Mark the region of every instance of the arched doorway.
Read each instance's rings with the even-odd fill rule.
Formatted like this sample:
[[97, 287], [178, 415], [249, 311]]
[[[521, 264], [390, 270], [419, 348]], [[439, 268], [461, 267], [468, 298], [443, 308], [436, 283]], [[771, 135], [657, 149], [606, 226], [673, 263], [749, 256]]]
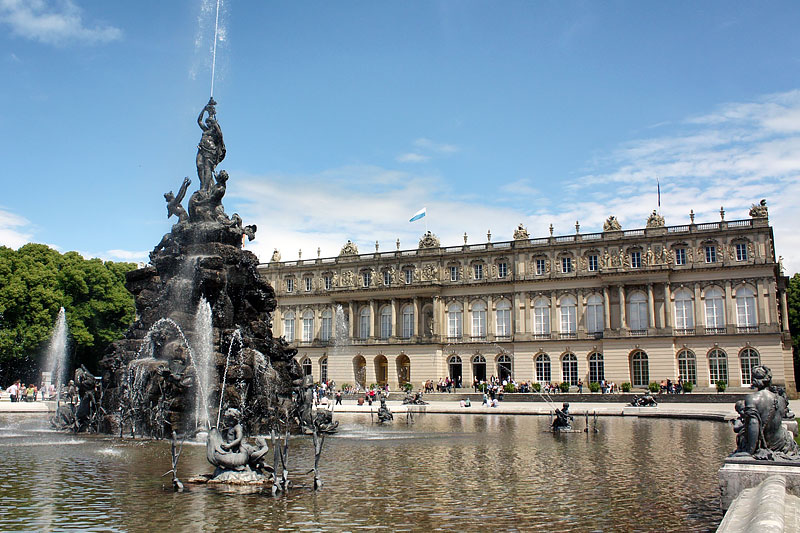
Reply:
[[510, 381], [512, 374], [512, 361], [510, 356], [506, 354], [501, 354], [497, 359], [497, 367], [498, 377], [500, 381]]
[[450, 379], [455, 382], [457, 386], [462, 385], [463, 374], [462, 371], [462, 359], [457, 355], [453, 354], [448, 360], [449, 374]]
[[302, 360], [301, 365], [304, 376], [312, 375], [313, 369], [312, 363], [310, 359], [311, 358], [306, 357]]
[[357, 355], [353, 360], [354, 379], [356, 386], [362, 389], [366, 389], [366, 362], [365, 358], [361, 355]]
[[472, 361], [473, 369], [473, 376], [479, 381], [486, 381], [487, 376], [486, 371], [486, 360], [482, 355], [478, 354], [473, 357]]
[[376, 381], [379, 386], [385, 386], [388, 382], [388, 363], [387, 358], [383, 355], [377, 355], [374, 360]]
[[408, 356], [404, 354], [400, 354], [396, 359], [396, 366], [398, 381], [399, 386], [401, 387], [406, 383], [411, 383], [410, 364], [410, 360]]

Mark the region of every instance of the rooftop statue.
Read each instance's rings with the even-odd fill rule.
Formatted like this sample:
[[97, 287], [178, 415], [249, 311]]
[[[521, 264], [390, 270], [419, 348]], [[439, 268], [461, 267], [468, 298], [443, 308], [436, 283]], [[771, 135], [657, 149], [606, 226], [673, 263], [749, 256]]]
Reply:
[[789, 407], [784, 388], [771, 385], [772, 373], [768, 367], [762, 365], [753, 368], [751, 376], [752, 386], [757, 391], [752, 393], [741, 403], [737, 402], [736, 408], [740, 415], [739, 419], [734, 423], [734, 429], [737, 433], [737, 449], [730, 455], [734, 457], [750, 456], [759, 460], [781, 460], [800, 461], [800, 450], [791, 433], [781, 422], [795, 418]]
[[280, 262], [281, 260], [281, 255], [278, 249], [276, 248], [273, 253], [271, 258], [271, 262]]
[[440, 247], [440, 241], [438, 237], [430, 231], [427, 231], [422, 237], [419, 242], [418, 248], [436, 248]]
[[752, 204], [749, 213], [750, 217], [755, 218], [768, 218], [768, 211], [766, 199], [762, 199], [758, 204]]
[[357, 245], [350, 240], [348, 240], [342, 248], [340, 252], [339, 256], [351, 256], [359, 254], [358, 250]]
[[665, 227], [665, 221], [664, 217], [658, 214], [656, 210], [654, 210], [649, 216], [646, 222], [646, 227], [650, 228]]
[[513, 236], [514, 240], [526, 240], [530, 238], [527, 228], [526, 229], [522, 223], [520, 223], [517, 228], [514, 232]]
[[610, 231], [621, 231], [621, 226], [619, 222], [614, 215], [608, 217], [608, 219], [604, 222], [603, 231], [607, 232]]

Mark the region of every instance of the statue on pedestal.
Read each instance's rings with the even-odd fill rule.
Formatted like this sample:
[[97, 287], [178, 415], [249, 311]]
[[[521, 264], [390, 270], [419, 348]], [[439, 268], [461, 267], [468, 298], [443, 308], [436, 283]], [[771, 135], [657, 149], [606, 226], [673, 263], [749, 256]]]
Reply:
[[236, 480], [246, 482], [256, 481], [266, 471], [271, 470], [268, 466], [262, 463], [262, 459], [268, 452], [267, 442], [262, 438], [256, 439], [257, 446], [252, 446], [244, 441], [243, 429], [240, 423], [241, 414], [239, 410], [234, 408], [229, 408], [224, 412], [222, 429], [212, 428], [209, 432], [207, 440], [207, 459], [216, 469], [212, 479], [219, 481], [228, 481]]
[[562, 409], [555, 409], [555, 416], [551, 428], [553, 432], [562, 431], [567, 431], [571, 430], [571, 422], [574, 418], [569, 412], [569, 403], [562, 403]]

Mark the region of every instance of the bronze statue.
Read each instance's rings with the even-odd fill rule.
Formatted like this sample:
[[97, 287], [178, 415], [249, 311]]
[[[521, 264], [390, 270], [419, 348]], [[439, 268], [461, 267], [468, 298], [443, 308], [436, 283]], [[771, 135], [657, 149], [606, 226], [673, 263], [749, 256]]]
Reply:
[[562, 431], [567, 431], [571, 430], [571, 422], [575, 418], [569, 414], [569, 403], [562, 403], [562, 409], [555, 409], [555, 417], [552, 423], [551, 428], [553, 432]]
[[215, 478], [225, 471], [253, 471], [257, 472], [270, 469], [260, 461], [269, 450], [266, 441], [260, 438], [256, 439], [258, 448], [244, 442], [244, 436], [243, 429], [240, 423], [241, 414], [239, 410], [230, 408], [225, 411], [223, 418], [223, 427], [221, 431], [217, 428], [213, 428], [209, 431], [207, 439], [207, 460], [216, 467]]
[[629, 405], [635, 407], [657, 407], [657, 402], [655, 398], [650, 393], [646, 393], [639, 396], [634, 397]]
[[753, 368], [751, 372], [752, 387], [757, 389], [744, 400], [744, 405], [737, 405], [737, 410], [740, 414], [738, 423], [734, 423], [734, 429], [737, 433], [737, 448], [731, 456], [750, 456], [759, 460], [785, 460], [800, 461], [800, 450], [791, 433], [781, 422], [795, 418], [789, 407], [784, 388], [772, 386], [772, 373], [768, 367], [762, 365]]
[[[199, 143], [196, 161], [197, 171], [200, 182], [200, 190], [208, 191], [212, 186], [215, 167], [225, 158], [226, 150], [221, 129], [216, 119], [215, 110], [216, 103], [212, 97], [203, 109], [198, 117], [197, 122], [203, 133]], [[208, 113], [204, 124], [203, 116]]]
[[386, 398], [382, 395], [380, 399], [380, 407], [377, 414], [379, 422], [381, 423], [393, 420], [393, 415], [389, 409], [386, 404]]
[[167, 202], [167, 209], [168, 213], [167, 218], [174, 216], [178, 217], [180, 223], [184, 223], [188, 221], [189, 217], [186, 211], [181, 204], [184, 198], [191, 181], [188, 177], [185, 177], [177, 195], [174, 195], [172, 191], [165, 193], [164, 196]]

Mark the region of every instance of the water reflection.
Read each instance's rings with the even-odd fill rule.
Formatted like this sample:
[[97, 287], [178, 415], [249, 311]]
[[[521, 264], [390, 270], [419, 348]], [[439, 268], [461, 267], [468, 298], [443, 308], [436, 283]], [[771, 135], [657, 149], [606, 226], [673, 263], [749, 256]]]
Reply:
[[[720, 521], [715, 473], [734, 444], [729, 426], [720, 423], [676, 420], [642, 420], [612, 417], [598, 419], [600, 433], [551, 435], [546, 417], [423, 415], [410, 424], [400, 419], [387, 426], [372, 425], [368, 415], [339, 415], [341, 433], [327, 440], [323, 457], [324, 491], [310, 491], [311, 478], [294, 475], [298, 490], [278, 499], [262, 494], [239, 495], [207, 487], [196, 487], [181, 495], [170, 492], [170, 477], [160, 477], [170, 466], [168, 443], [133, 441], [94, 436], [74, 436], [44, 431], [43, 417], [0, 418], [0, 460], [5, 468], [0, 480], [0, 530], [75, 529], [132, 530], [168, 528], [188, 531], [297, 528], [335, 531], [362, 528], [469, 530], [482, 529], [531, 529], [544, 526], [553, 531], [617, 530], [712, 531]], [[179, 469], [182, 476], [209, 471], [203, 446], [185, 446]], [[312, 445], [308, 439], [292, 440], [293, 471], [307, 471], [313, 460]]]

